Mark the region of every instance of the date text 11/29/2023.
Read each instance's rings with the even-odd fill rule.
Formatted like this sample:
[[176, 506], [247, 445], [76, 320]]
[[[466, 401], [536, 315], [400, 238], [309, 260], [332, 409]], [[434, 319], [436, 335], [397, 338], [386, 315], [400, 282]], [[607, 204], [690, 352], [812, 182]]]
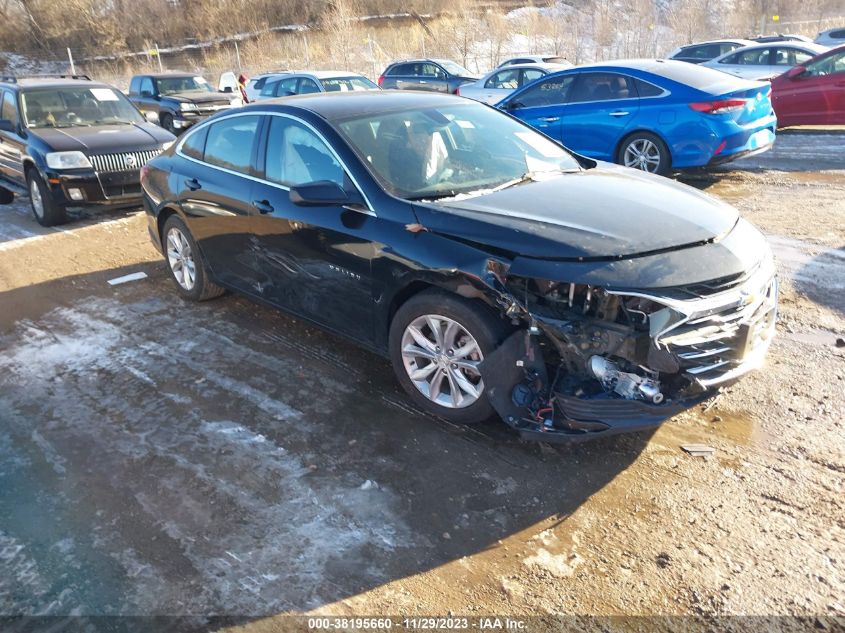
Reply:
[[451, 617], [417, 616], [400, 618], [382, 617], [314, 617], [308, 618], [307, 625], [309, 630], [389, 630], [393, 628], [412, 630], [468, 630], [491, 631], [499, 630], [506, 631], [525, 631], [527, 627], [524, 620], [505, 617], [488, 616], [471, 618], [463, 617]]

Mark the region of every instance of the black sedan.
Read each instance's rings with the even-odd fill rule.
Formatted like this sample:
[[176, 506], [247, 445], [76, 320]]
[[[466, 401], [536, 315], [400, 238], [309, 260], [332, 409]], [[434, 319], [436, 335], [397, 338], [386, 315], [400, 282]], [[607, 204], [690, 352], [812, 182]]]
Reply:
[[523, 435], [554, 442], [653, 426], [715, 393], [718, 388], [761, 365], [774, 331], [777, 289], [771, 253], [762, 235], [732, 208], [680, 183], [577, 156], [510, 116], [480, 104], [451, 96], [392, 92], [301, 96], [263, 102], [223, 114], [193, 128], [175, 146], [148, 164], [142, 177], [150, 236], [165, 257], [179, 293], [188, 300], [205, 300], [231, 289], [283, 309], [390, 356], [399, 381], [419, 406], [450, 421], [475, 423], [496, 413]]

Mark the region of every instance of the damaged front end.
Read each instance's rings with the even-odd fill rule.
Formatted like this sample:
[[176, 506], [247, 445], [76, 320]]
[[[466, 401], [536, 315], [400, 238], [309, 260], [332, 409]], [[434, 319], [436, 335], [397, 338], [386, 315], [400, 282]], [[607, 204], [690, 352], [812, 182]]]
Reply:
[[653, 427], [717, 393], [720, 388], [761, 365], [774, 333], [778, 291], [773, 262], [769, 255], [751, 271], [706, 283], [649, 290], [623, 290], [584, 284], [499, 276], [499, 303], [505, 316], [520, 328], [483, 360], [480, 369], [489, 401], [502, 418], [524, 437], [546, 441], [568, 441]]

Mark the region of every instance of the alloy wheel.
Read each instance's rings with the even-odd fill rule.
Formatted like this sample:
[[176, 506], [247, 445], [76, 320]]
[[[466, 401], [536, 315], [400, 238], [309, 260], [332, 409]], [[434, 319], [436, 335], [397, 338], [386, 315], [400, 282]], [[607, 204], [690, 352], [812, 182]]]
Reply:
[[189, 291], [193, 289], [196, 279], [196, 266], [192, 251], [190, 244], [182, 232], [178, 228], [174, 227], [167, 232], [167, 254], [168, 262], [175, 278], [182, 288]]
[[406, 327], [401, 340], [401, 352], [405, 370], [414, 386], [429, 400], [446, 408], [465, 408], [475, 403], [482, 396], [484, 387], [478, 366], [483, 359], [483, 354], [475, 338], [458, 321], [439, 315], [424, 315], [415, 319]]
[[30, 196], [33, 210], [35, 214], [39, 219], [43, 219], [44, 215], [44, 203], [39, 185], [35, 178], [31, 178], [30, 183]]
[[632, 142], [625, 148], [623, 160], [625, 166], [638, 169], [652, 173], [656, 173], [659, 167], [661, 160], [660, 150], [655, 143], [648, 139], [637, 139]]

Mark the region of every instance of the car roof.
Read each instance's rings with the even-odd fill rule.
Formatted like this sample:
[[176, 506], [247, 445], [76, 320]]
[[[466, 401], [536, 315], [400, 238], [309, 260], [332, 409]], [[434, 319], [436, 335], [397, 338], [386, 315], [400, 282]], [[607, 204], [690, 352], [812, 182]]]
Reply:
[[499, 66], [490, 70], [485, 75], [485, 77], [496, 73], [516, 69], [538, 69], [547, 70], [552, 72], [572, 68], [571, 65], [547, 62], [528, 62], [530, 63], [509, 64], [506, 66]]
[[351, 71], [331, 70], [298, 70], [296, 71], [289, 71], [286, 75], [304, 75], [319, 79], [325, 79], [347, 77], [365, 77], [362, 75]]
[[679, 46], [679, 49], [685, 49], [690, 47], [724, 43], [737, 43], [746, 46], [757, 44], [754, 41], [742, 38], [719, 38], [721, 39], [710, 40], [691, 43]]
[[0, 82], [7, 87], [16, 87], [25, 89], [34, 87], [41, 88], [54, 88], [74, 86], [78, 86], [90, 88], [106, 88], [115, 89], [111, 85], [84, 79], [67, 79], [52, 77], [28, 77], [18, 79], [14, 82]]
[[139, 74], [139, 76], [150, 77], [158, 79], [159, 78], [170, 78], [193, 77], [202, 76], [202, 74], [198, 72], [165, 72], [161, 73], [145, 73]]
[[431, 108], [472, 103], [466, 99], [442, 93], [428, 93], [420, 91], [394, 91], [362, 91], [315, 93], [259, 101], [245, 106], [243, 110], [257, 109], [283, 112], [287, 109], [292, 108], [307, 110], [329, 121], [345, 119], [348, 115], [355, 114], [365, 115], [417, 107], [424, 108]]
[[668, 59], [642, 58], [644, 59], [628, 59], [612, 60], [581, 65], [565, 69], [569, 71], [578, 71], [584, 69], [609, 68], [632, 70], [637, 70], [659, 75], [667, 66], [687, 70], [692, 66], [686, 62]]
[[797, 41], [791, 40], [782, 40], [784, 41], [755, 43], [730, 52], [730, 54], [736, 53], [748, 50], [753, 50], [766, 48], [770, 48], [774, 46], [781, 48], [794, 48], [811, 52], [817, 54], [826, 51], [827, 47], [810, 42]]

